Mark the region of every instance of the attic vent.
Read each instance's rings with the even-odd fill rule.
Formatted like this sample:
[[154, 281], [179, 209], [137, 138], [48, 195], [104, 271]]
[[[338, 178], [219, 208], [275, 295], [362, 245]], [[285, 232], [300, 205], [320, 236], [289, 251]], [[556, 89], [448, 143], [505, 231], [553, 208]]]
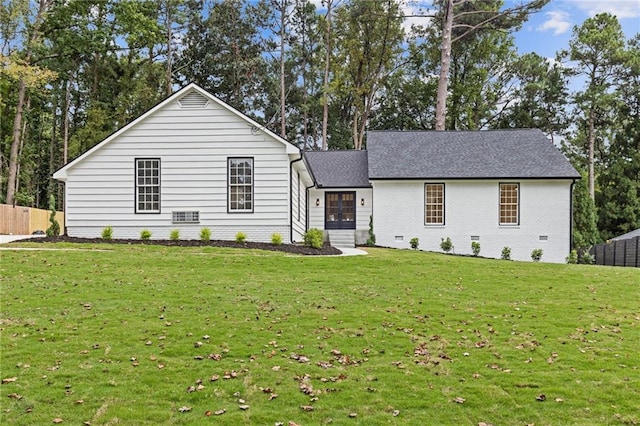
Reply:
[[182, 108], [204, 108], [208, 105], [209, 101], [206, 97], [196, 92], [192, 92], [187, 94], [178, 100], [178, 102]]
[[172, 211], [172, 223], [199, 223], [199, 211]]

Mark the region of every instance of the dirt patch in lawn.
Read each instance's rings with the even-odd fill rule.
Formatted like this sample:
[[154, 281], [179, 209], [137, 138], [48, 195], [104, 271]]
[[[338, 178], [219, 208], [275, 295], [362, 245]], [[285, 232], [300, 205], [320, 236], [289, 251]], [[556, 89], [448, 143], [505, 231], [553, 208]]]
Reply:
[[38, 243], [44, 245], [63, 242], [76, 243], [83, 243], [102, 244], [106, 243], [113, 244], [144, 245], [156, 245], [182, 247], [221, 247], [234, 248], [257, 249], [282, 252], [301, 255], [339, 255], [343, 253], [340, 250], [327, 244], [320, 249], [305, 246], [296, 244], [287, 244], [275, 245], [270, 243], [250, 242], [238, 243], [234, 241], [218, 240], [203, 241], [199, 240], [147, 240], [147, 241], [127, 239], [120, 239], [104, 240], [100, 238], [81, 238], [65, 236], [59, 236], [57, 237], [47, 237], [24, 239], [16, 242], [25, 242]]

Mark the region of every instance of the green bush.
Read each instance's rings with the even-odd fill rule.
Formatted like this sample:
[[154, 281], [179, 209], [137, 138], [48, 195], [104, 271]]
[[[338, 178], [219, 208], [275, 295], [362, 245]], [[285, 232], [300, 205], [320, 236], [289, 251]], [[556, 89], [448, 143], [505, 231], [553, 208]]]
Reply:
[[200, 239], [203, 241], [210, 241], [211, 237], [211, 230], [208, 228], [202, 228], [200, 232]]
[[415, 237], [410, 239], [410, 247], [415, 250], [417, 250], [419, 246], [419, 238], [417, 237]]
[[480, 244], [478, 241], [472, 241], [471, 243], [471, 247], [473, 255], [474, 256], [478, 256], [480, 252], [481, 249]]
[[373, 230], [373, 217], [374, 216], [370, 215], [369, 225], [368, 236], [366, 243], [367, 246], [374, 246], [376, 243], [376, 237]]
[[179, 240], [180, 235], [180, 231], [177, 229], [172, 229], [170, 233], [170, 240], [175, 241]]
[[578, 254], [577, 250], [573, 249], [575, 250], [571, 250], [570, 254], [566, 257], [566, 263], [571, 264], [577, 264], [578, 262]]
[[320, 249], [323, 247], [324, 239], [324, 233], [322, 230], [315, 228], [311, 228], [305, 232], [304, 237], [304, 245], [307, 246], [318, 249]]
[[580, 263], [585, 264], [593, 264], [595, 260], [594, 256], [589, 253], [589, 251], [585, 251], [582, 255], [580, 261]]
[[503, 248], [501, 254], [501, 259], [504, 260], [511, 260], [511, 248], [506, 246], [504, 247]]
[[102, 239], [107, 240], [111, 240], [113, 236], [113, 228], [110, 226], [106, 226], [102, 231], [101, 235]]
[[282, 235], [278, 233], [273, 233], [271, 236], [271, 240], [272, 244], [278, 246], [282, 244], [283, 240]]
[[140, 239], [143, 240], [150, 240], [150, 239], [152, 235], [151, 231], [145, 229], [141, 231], [140, 235]]
[[49, 237], [54, 237], [60, 235], [60, 226], [56, 219], [56, 211], [55, 198], [52, 194], [49, 199], [49, 207], [51, 211], [49, 219], [51, 225], [47, 229], [45, 234]]
[[531, 257], [534, 262], [539, 262], [543, 254], [543, 250], [539, 248], [535, 249], [531, 252]]
[[236, 242], [241, 244], [245, 243], [245, 242], [247, 238], [247, 234], [243, 232], [238, 232], [235, 236], [235, 240]]
[[453, 245], [451, 240], [449, 237], [445, 238], [447, 239], [441, 238], [441, 242], [440, 246], [442, 250], [446, 253], [448, 253], [453, 249]]

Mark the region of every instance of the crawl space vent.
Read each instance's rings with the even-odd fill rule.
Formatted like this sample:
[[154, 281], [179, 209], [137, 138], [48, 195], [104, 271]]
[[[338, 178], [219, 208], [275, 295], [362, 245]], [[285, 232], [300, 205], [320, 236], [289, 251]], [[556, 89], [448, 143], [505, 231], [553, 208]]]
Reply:
[[179, 105], [183, 108], [200, 108], [200, 109], [204, 108], [208, 105], [209, 101], [206, 97], [196, 92], [191, 92], [184, 96], [178, 100]]

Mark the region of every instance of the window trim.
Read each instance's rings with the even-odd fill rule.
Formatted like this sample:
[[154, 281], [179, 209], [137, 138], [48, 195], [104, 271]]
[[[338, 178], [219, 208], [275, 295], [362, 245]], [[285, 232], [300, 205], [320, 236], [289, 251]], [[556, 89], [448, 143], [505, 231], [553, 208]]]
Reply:
[[[161, 214], [161, 187], [162, 189], [161, 180], [161, 158], [157, 157], [141, 157], [139, 158], [134, 158], [134, 210], [135, 214]], [[158, 185], [157, 183], [158, 191], [158, 210], [143, 210], [139, 209], [139, 190], [140, 186], [138, 183], [138, 166], [140, 161], [157, 161], [158, 165]], [[147, 184], [142, 186], [147, 187]]]
[[[423, 216], [425, 226], [444, 226], [446, 223], [446, 186], [444, 182], [426, 182], [423, 189], [424, 205], [424, 218]], [[442, 222], [427, 222], [427, 187], [430, 185], [436, 185], [441, 186], [442, 190], [442, 199], [441, 208]], [[436, 203], [432, 205], [437, 205]]]
[[[227, 157], [227, 213], [232, 214], [241, 214], [254, 213], [255, 203], [254, 191], [255, 185], [255, 164], [254, 157]], [[249, 160], [251, 165], [251, 181], [250, 185], [251, 189], [251, 209], [231, 209], [231, 190], [232, 186], [231, 179], [231, 163], [235, 160]], [[233, 184], [236, 186], [241, 186], [238, 184]], [[247, 186], [245, 183], [243, 186]]]
[[[520, 225], [520, 208], [521, 202], [520, 200], [521, 186], [519, 182], [499, 182], [498, 193], [498, 222], [499, 226], [511, 227]], [[516, 191], [516, 222], [502, 222], [502, 207], [503, 206], [502, 199], [502, 185], [515, 185]], [[507, 205], [512, 205], [511, 203]]]

